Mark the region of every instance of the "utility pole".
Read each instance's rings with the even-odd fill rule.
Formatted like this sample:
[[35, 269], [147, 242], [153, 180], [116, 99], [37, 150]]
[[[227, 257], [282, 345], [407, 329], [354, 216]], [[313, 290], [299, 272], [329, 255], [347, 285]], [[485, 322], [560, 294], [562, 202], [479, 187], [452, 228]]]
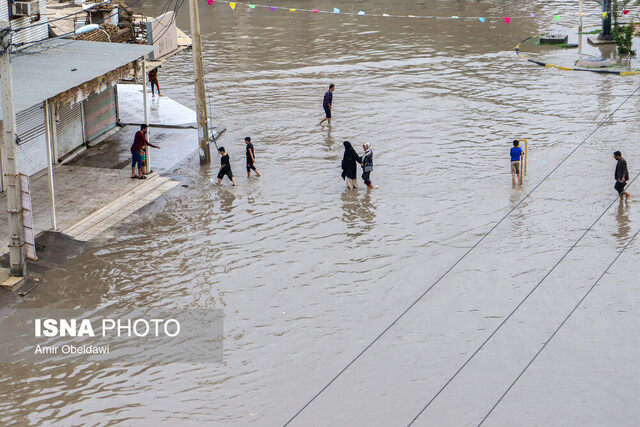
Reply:
[[5, 171], [7, 182], [7, 209], [9, 216], [10, 252], [10, 276], [24, 277], [26, 273], [26, 264], [24, 242], [24, 228], [22, 220], [22, 202], [18, 172], [18, 158], [16, 138], [16, 123], [12, 89], [12, 78], [10, 58], [11, 34], [8, 21], [0, 21], [1, 40], [0, 45], [0, 86], [2, 98], [3, 118], [3, 139], [5, 158]]
[[200, 164], [203, 165], [210, 164], [211, 160], [211, 156], [209, 139], [208, 118], [206, 104], [206, 94], [204, 80], [204, 72], [200, 28], [198, 7], [197, 0], [189, 0], [191, 30], [194, 65], [195, 85], [196, 107], [197, 123], [199, 144]]
[[[142, 70], [143, 94], [144, 116], [144, 123], [147, 127], [147, 136], [146, 134], [147, 141], [151, 141], [149, 125], [148, 110], [148, 103], [147, 80], [147, 68], [146, 61], [147, 55], [145, 55], [142, 60]], [[151, 171], [150, 156], [150, 148], [147, 146], [145, 146], [145, 152], [146, 162], [145, 171], [147, 174]]]

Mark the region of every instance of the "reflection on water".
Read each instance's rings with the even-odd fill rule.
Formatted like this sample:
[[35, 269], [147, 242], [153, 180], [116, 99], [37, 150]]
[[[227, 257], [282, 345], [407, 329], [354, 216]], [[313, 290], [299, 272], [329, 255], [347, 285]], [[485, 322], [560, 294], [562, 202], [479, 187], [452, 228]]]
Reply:
[[333, 148], [335, 144], [335, 140], [332, 135], [332, 127], [330, 126], [327, 127], [327, 132], [325, 142], [328, 148], [331, 149]]
[[616, 218], [618, 227], [614, 235], [618, 240], [618, 248], [624, 247], [628, 243], [628, 239], [631, 231], [632, 226], [631, 222], [629, 218], [630, 208], [629, 204], [622, 201], [620, 201], [618, 205]]
[[219, 188], [218, 194], [220, 202], [220, 208], [223, 213], [230, 215], [233, 213], [234, 205], [234, 201], [237, 199], [233, 192], [233, 188], [229, 189], [225, 188]]
[[371, 190], [366, 188], [362, 188], [363, 184], [359, 181], [360, 188], [351, 190], [347, 189], [343, 192], [341, 197], [342, 201], [342, 220], [347, 226], [347, 236], [350, 238], [356, 238], [367, 235], [373, 228], [375, 223], [376, 209], [371, 198]]
[[[532, 9], [539, 18], [515, 20], [511, 25], [467, 19], [426, 20], [288, 12], [202, 4], [200, 9], [208, 87], [215, 121], [228, 129], [220, 141], [229, 152], [238, 187], [215, 187], [219, 158], [206, 170], [194, 159], [174, 173], [188, 188], [179, 188], [114, 231], [115, 238], [98, 243], [60, 269], [49, 272], [40, 287], [28, 295], [23, 305], [56, 306], [223, 308], [225, 319], [225, 361], [220, 365], [152, 367], [73, 366], [0, 369], [0, 424], [108, 424], [281, 425], [452, 265], [533, 188], [638, 85], [634, 80], [588, 73], [569, 74], [532, 65], [515, 57], [512, 48], [518, 41], [551, 28], [554, 15], [575, 16], [575, 1], [402, 1], [363, 0], [359, 3], [318, 1], [312, 7], [410, 15], [465, 16], [499, 16]], [[634, 97], [475, 249], [410, 312], [419, 318], [395, 326], [385, 345], [379, 343], [326, 391], [339, 403], [317, 402], [321, 417], [336, 413], [341, 422], [323, 424], [320, 417], [299, 425], [357, 425], [361, 416], [377, 417], [367, 425], [402, 425], [424, 405], [432, 379], [459, 369], [459, 360], [487, 337], [489, 320], [506, 315], [530, 288], [594, 221], [610, 194], [611, 163], [594, 161], [620, 148], [630, 164], [640, 164], [634, 145], [639, 97]], [[339, 173], [344, 141], [371, 141], [375, 150], [374, 191], [361, 187], [349, 192]], [[190, 53], [184, 53], [164, 64], [161, 76], [162, 94], [194, 107], [193, 73]], [[616, 216], [606, 214], [593, 230], [604, 254], [621, 243], [635, 227], [630, 205]], [[524, 184], [512, 190], [508, 153], [513, 134], [527, 137], [531, 159]], [[336, 83], [332, 127], [319, 127], [322, 96], [331, 82]], [[244, 136], [253, 137], [260, 178], [246, 179]], [[134, 10], [155, 17], [167, 2], [150, 0], [136, 4]], [[588, 283], [577, 263], [567, 284]], [[178, 15], [178, 26], [189, 29], [187, 9]], [[354, 384], [354, 392], [342, 397], [339, 393]], [[617, 222], [616, 236], [607, 227]], [[599, 259], [582, 262], [598, 266]]]

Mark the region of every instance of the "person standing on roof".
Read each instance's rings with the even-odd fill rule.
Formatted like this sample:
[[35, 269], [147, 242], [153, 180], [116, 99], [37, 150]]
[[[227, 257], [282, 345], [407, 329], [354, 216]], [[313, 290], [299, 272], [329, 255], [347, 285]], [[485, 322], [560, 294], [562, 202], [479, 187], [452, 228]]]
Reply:
[[155, 96], [154, 89], [154, 84], [157, 89], [158, 93], [159, 96], [163, 96], [162, 95], [160, 91], [158, 79], [158, 67], [156, 67], [148, 73], [148, 78], [151, 86], [152, 96]]

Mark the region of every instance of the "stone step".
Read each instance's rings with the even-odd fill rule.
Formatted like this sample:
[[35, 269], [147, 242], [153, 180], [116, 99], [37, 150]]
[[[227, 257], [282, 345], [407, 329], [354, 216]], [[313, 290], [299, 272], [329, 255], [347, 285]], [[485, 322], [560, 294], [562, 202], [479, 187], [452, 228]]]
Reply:
[[158, 175], [154, 175], [142, 184], [137, 186], [117, 199], [101, 208], [65, 230], [63, 232], [79, 240], [84, 241], [92, 240], [100, 236], [104, 231], [113, 226], [120, 223], [134, 212], [146, 205], [176, 186], [180, 183]]

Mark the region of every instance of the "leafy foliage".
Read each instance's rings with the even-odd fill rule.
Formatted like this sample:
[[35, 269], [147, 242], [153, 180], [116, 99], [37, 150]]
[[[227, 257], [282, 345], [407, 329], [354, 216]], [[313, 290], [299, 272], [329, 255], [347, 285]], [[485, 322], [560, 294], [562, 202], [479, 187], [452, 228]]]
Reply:
[[618, 53], [624, 54], [628, 53], [632, 56], [634, 56], [636, 51], [632, 50], [633, 36], [634, 34], [632, 25], [627, 25], [625, 26], [617, 26], [613, 28], [612, 32], [613, 36], [618, 48]]

